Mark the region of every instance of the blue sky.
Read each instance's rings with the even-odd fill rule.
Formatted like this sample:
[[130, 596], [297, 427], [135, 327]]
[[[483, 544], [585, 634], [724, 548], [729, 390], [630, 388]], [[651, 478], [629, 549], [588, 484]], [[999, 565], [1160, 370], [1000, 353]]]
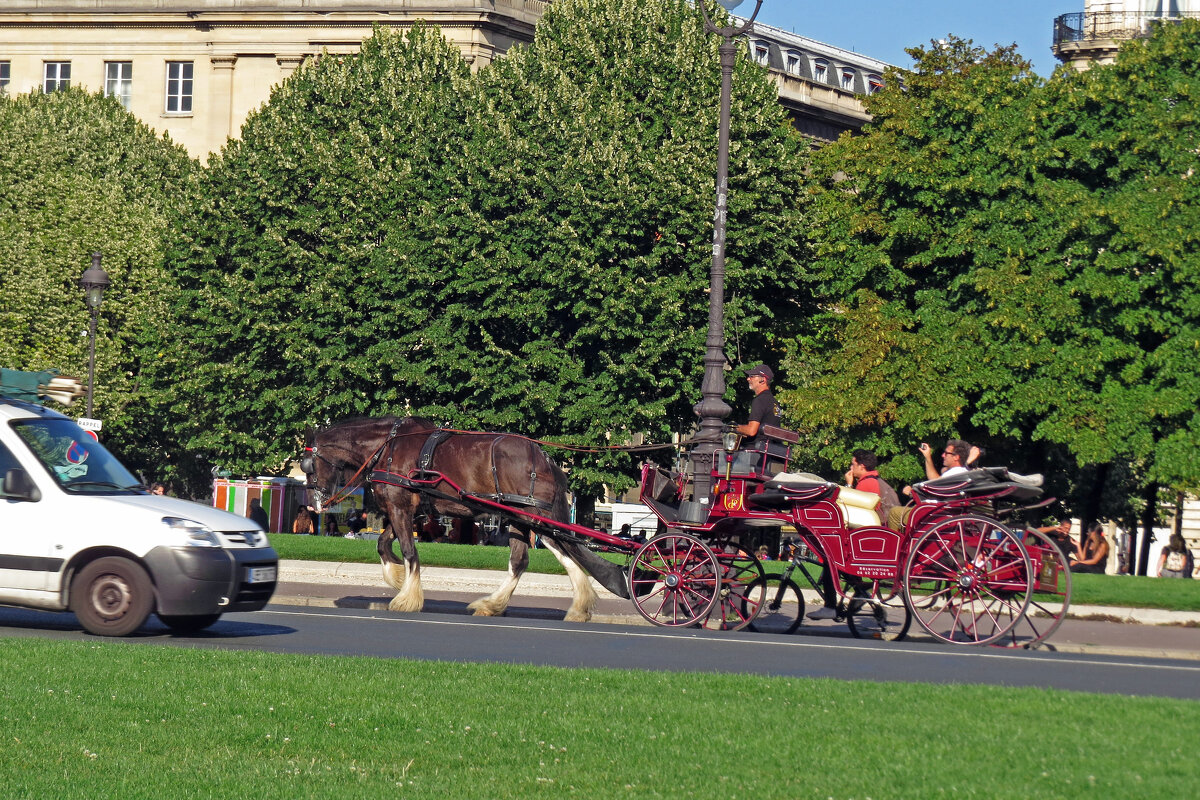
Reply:
[[[1062, 14], [1084, 11], [1085, 0], [848, 0], [764, 0], [758, 20], [779, 28], [903, 67], [913, 64], [904, 49], [953, 34], [990, 49], [996, 44], [1006, 45], [1016, 42], [1021, 55], [1032, 62], [1036, 73], [1047, 78], [1059, 63], [1050, 51], [1054, 18]], [[749, 15], [754, 9], [754, 0], [744, 0], [734, 13]]]

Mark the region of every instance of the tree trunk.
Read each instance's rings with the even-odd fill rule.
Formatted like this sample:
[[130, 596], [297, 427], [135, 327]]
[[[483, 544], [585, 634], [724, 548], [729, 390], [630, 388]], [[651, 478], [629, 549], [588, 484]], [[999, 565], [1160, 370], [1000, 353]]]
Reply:
[[1159, 485], [1155, 482], [1151, 482], [1145, 487], [1143, 496], [1144, 506], [1142, 513], [1141, 526], [1142, 530], [1137, 562], [1137, 575], [1147, 575], [1150, 545], [1153, 540], [1153, 527], [1158, 515], [1158, 495]]
[[595, 528], [595, 509], [596, 501], [595, 497], [577, 494], [575, 498], [576, 516], [575, 522], [579, 525], [590, 528]]
[[1099, 521], [1100, 509], [1110, 471], [1110, 466], [1107, 462], [1102, 464], [1095, 465], [1088, 490], [1084, 493], [1082, 506], [1079, 510], [1079, 515], [1081, 527], [1081, 534], [1088, 529], [1090, 525]]

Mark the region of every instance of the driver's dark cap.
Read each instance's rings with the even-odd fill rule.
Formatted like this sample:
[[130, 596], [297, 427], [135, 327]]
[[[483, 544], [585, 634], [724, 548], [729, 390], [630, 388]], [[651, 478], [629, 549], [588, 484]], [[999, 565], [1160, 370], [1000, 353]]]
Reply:
[[773, 378], [774, 374], [771, 368], [764, 364], [760, 364], [749, 371], [747, 377], [761, 376], [770, 382]]

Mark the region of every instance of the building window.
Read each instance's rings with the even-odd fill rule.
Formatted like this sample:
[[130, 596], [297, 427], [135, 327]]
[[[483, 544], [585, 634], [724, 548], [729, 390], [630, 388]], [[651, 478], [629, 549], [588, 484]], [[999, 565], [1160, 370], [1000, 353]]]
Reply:
[[856, 74], [854, 70], [849, 68], [843, 67], [840, 74], [840, 84], [842, 89], [853, 91]]
[[132, 62], [105, 62], [105, 84], [104, 93], [106, 97], [116, 97], [125, 109], [129, 110], [131, 102], [132, 78]]
[[765, 67], [769, 66], [769, 48], [768, 44], [761, 42], [754, 42], [752, 45], [752, 50], [754, 61], [760, 65]]
[[192, 109], [193, 77], [193, 62], [167, 62], [166, 98], [165, 109], [166, 113], [190, 113]]
[[11, 66], [9, 61], [0, 61], [0, 94], [3, 94], [6, 90], [6, 88], [10, 81], [11, 71], [10, 73]]
[[828, 78], [828, 60], [821, 58], [815, 58], [812, 63], [813, 71], [813, 80], [819, 83], [825, 83]]
[[70, 84], [71, 70], [71, 62], [65, 61], [63, 62], [44, 62], [44, 79], [43, 90], [47, 93], [68, 88]]
[[800, 54], [793, 52], [786, 53], [786, 72], [793, 75], [800, 75], [802, 70], [802, 60]]
[[871, 96], [883, 88], [883, 79], [878, 74], [869, 74], [867, 77], [867, 94]]

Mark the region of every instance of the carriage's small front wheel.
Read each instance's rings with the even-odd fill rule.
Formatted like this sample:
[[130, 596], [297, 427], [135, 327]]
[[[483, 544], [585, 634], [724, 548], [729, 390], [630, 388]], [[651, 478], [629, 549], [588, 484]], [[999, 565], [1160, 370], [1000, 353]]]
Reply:
[[706, 619], [719, 600], [722, 568], [711, 549], [696, 537], [677, 532], [669, 532], [652, 539], [639, 548], [629, 566], [627, 578], [630, 598], [641, 615], [656, 626], [687, 627]]
[[704, 628], [731, 631], [741, 630], [751, 624], [764, 606], [766, 594], [765, 574], [761, 562], [733, 539], [713, 541], [710, 546], [721, 568], [721, 583], [718, 593], [718, 598], [711, 612], [701, 623]]

